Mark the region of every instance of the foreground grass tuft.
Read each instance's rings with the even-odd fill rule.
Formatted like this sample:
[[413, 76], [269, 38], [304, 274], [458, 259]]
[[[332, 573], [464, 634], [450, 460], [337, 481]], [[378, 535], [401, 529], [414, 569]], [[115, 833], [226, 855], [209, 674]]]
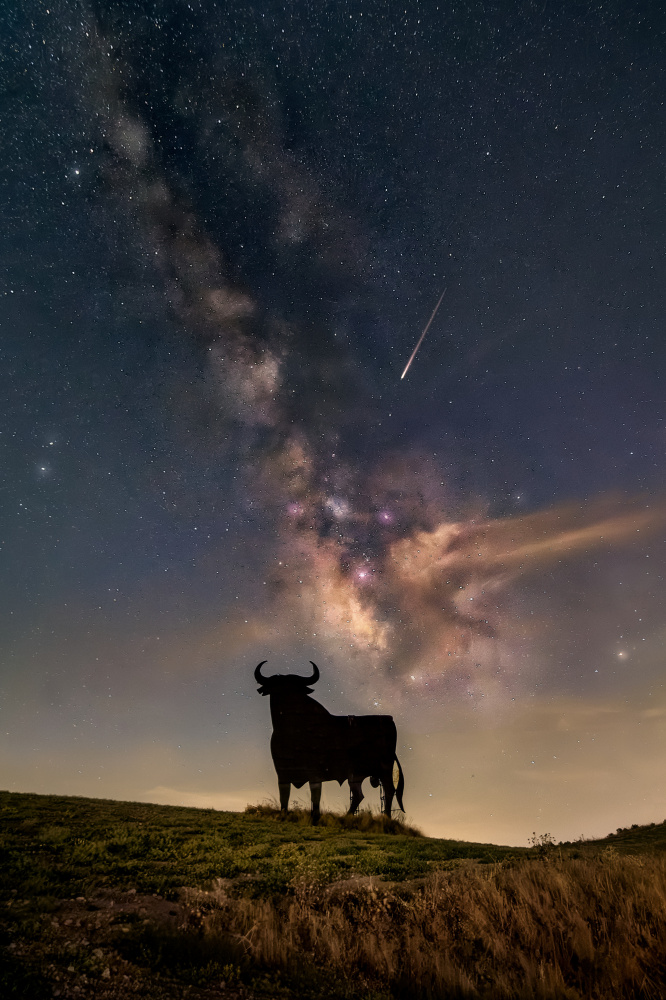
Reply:
[[[374, 812], [369, 809], [362, 809], [354, 815], [350, 815], [345, 812], [323, 811], [317, 826], [325, 829], [351, 831], [369, 833], [381, 833], [414, 837], [423, 837], [421, 831], [401, 819], [387, 816], [382, 813]], [[288, 824], [311, 827], [312, 823], [310, 811], [302, 808], [291, 809], [284, 814], [276, 804], [263, 803], [256, 805], [248, 805], [245, 810], [245, 814]]]

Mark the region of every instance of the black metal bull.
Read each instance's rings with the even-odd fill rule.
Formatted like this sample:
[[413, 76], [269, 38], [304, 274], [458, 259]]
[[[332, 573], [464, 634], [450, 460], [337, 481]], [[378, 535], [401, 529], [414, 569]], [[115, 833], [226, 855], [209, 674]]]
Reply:
[[[300, 788], [306, 781], [310, 784], [313, 822], [318, 822], [322, 782], [327, 780], [348, 781], [351, 793], [350, 813], [355, 813], [363, 797], [362, 781], [369, 776], [374, 788], [381, 783], [384, 795], [384, 812], [390, 817], [394, 793], [400, 808], [404, 811], [402, 797], [404, 778], [396, 753], [397, 733], [393, 717], [386, 715], [354, 716], [334, 716], [309, 696], [320, 675], [315, 663], [310, 677], [276, 674], [266, 678], [261, 672], [264, 660], [254, 669], [259, 693], [269, 696], [273, 731], [271, 739], [271, 751], [278, 778], [281, 810], [287, 811], [291, 785]], [[398, 766], [399, 778], [397, 788], [393, 784], [393, 762]]]

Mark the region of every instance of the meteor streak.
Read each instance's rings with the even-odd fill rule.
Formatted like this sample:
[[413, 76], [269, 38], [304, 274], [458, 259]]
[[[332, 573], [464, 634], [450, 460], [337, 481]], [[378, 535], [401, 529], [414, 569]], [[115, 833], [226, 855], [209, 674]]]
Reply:
[[410, 357], [401, 376], [401, 380], [404, 378], [427, 332], [438, 310], [445, 293], [445, 288], [441, 294], [439, 299]]

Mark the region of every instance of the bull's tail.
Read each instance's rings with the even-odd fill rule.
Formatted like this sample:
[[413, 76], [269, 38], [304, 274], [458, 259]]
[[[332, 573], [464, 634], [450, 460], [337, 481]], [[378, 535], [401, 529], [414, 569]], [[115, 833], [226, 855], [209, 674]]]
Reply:
[[402, 794], [404, 790], [404, 775], [399, 761], [396, 754], [394, 757], [395, 762], [398, 767], [399, 775], [398, 784], [396, 790], [396, 798], [401, 811], [405, 812], [402, 799]]

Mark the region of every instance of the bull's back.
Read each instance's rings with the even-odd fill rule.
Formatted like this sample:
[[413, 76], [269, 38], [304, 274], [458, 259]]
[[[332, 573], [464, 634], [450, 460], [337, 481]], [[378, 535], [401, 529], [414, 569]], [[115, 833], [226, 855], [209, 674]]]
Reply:
[[368, 715], [351, 717], [351, 731], [352, 745], [358, 742], [374, 756], [392, 761], [396, 750], [397, 742], [397, 731], [392, 715]]

